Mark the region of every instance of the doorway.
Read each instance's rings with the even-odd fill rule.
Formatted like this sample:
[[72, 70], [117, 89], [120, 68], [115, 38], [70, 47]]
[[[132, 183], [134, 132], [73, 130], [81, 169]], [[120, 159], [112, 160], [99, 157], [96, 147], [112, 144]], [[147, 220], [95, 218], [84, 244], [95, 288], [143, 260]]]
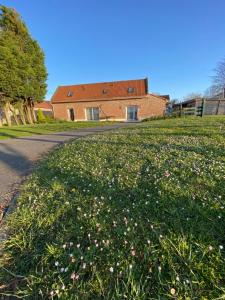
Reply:
[[75, 115], [74, 110], [73, 108], [69, 108], [68, 111], [69, 120], [72, 121], [76, 120], [75, 119]]
[[128, 106], [127, 109], [127, 121], [136, 121], [138, 120], [137, 116], [138, 108], [137, 106]]

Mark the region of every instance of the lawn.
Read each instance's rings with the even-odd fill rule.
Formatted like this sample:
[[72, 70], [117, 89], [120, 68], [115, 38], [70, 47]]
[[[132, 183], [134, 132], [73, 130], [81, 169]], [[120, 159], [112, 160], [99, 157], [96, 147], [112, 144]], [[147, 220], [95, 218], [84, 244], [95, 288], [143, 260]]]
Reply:
[[[224, 299], [225, 295], [225, 131], [225, 117], [185, 118], [146, 122], [133, 127], [119, 130], [101, 135], [80, 139], [62, 146], [46, 158], [24, 185], [18, 200], [18, 207], [8, 220], [10, 238], [5, 244], [5, 253], [1, 260], [3, 266], [0, 273], [0, 281], [6, 284], [4, 294], [14, 293], [24, 299], [71, 299], [84, 300], [127, 299], [132, 300], [165, 299], [189, 300]], [[21, 276], [16, 279], [15, 274]]]
[[95, 121], [87, 122], [68, 122], [64, 121], [66, 122], [44, 123], [46, 124], [24, 125], [8, 127], [6, 126], [0, 127], [0, 140], [2, 139], [15, 138], [23, 136], [28, 136], [36, 134], [48, 134], [56, 132], [61, 132], [75, 129], [92, 127], [101, 126], [112, 124], [112, 122], [99, 122]]

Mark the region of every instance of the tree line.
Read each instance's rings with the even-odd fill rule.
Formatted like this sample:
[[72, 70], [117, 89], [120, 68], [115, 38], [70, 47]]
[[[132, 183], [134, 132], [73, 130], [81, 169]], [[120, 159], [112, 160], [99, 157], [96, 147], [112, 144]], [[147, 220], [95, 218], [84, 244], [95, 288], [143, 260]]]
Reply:
[[210, 98], [217, 97], [219, 96], [223, 98], [225, 94], [225, 57], [224, 59], [217, 63], [217, 65], [215, 69], [214, 70], [214, 74], [215, 75], [211, 76], [212, 82], [211, 86], [208, 88], [202, 93], [198, 92], [194, 92], [190, 93], [181, 99], [174, 99], [170, 102], [173, 103], [178, 103], [178, 102], [192, 99], [201, 98]]
[[0, 121], [0, 127], [2, 124], [2, 119], [3, 111], [8, 126], [12, 126], [12, 118], [15, 124], [33, 124], [36, 120], [36, 116], [34, 112], [34, 103], [43, 99], [46, 93], [47, 85], [46, 86], [47, 75], [44, 52], [40, 47], [37, 41], [33, 39], [22, 19], [15, 9], [0, 5], [0, 108], [1, 112]]

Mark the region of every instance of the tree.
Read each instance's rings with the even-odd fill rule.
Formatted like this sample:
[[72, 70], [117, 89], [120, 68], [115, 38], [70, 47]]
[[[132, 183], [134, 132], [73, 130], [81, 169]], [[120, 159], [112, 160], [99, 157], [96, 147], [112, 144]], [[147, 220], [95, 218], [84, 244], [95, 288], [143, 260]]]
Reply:
[[1, 31], [0, 34], [0, 105], [2, 106], [7, 122], [9, 126], [11, 125], [10, 108], [10, 103], [12, 99], [16, 97], [18, 93], [18, 89], [20, 84], [20, 80], [18, 70], [17, 58], [19, 54], [19, 48], [10, 32]]
[[22, 42], [24, 38], [28, 33], [25, 25], [21, 21], [18, 14], [12, 9], [10, 9], [4, 6], [0, 6], [1, 11], [0, 18], [0, 71], [0, 82], [1, 102], [7, 122], [10, 127], [11, 123], [11, 108], [10, 103], [15, 102], [15, 98], [17, 98], [20, 90], [21, 85], [23, 84], [21, 76], [20, 77], [19, 61], [22, 55]]
[[215, 75], [211, 78], [213, 78], [213, 86], [212, 84], [213, 93], [214, 95], [222, 92], [225, 87], [225, 57], [224, 60], [223, 60], [217, 64], [217, 66], [214, 71], [215, 71]]
[[4, 109], [8, 123], [10, 126], [9, 110], [15, 116], [15, 110], [11, 107], [16, 105], [20, 112], [22, 122], [25, 123], [27, 119], [30, 124], [37, 119], [33, 111], [34, 102], [41, 100], [44, 98], [46, 91], [46, 84], [47, 74], [44, 61], [44, 53], [36, 41], [32, 39], [25, 24], [21, 19], [19, 15], [15, 10], [4, 6], [0, 6], [0, 48], [0, 94], [1, 96], [0, 101]]
[[183, 98], [184, 101], [194, 99], [203, 97], [202, 96], [202, 94], [197, 92], [192, 92], [194, 93], [191, 93], [187, 95]]
[[44, 98], [46, 91], [47, 86], [46, 84], [47, 74], [44, 62], [45, 57], [42, 50], [38, 45], [37, 41], [30, 39], [26, 45], [25, 54], [26, 59], [25, 63], [26, 67], [24, 89], [23, 93], [27, 102], [31, 112], [32, 117], [36, 122], [36, 116], [33, 109], [34, 105], [34, 102]]
[[218, 87], [214, 85], [212, 85], [207, 89], [205, 90], [204, 95], [206, 98], [214, 97], [214, 96], [218, 94]]

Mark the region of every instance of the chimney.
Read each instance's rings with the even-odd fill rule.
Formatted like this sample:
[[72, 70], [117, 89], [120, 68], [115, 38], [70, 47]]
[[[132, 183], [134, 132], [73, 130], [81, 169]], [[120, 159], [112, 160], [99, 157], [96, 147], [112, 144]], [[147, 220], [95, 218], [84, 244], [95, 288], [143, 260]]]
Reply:
[[223, 89], [223, 95], [222, 96], [224, 100], [225, 98], [225, 86]]

